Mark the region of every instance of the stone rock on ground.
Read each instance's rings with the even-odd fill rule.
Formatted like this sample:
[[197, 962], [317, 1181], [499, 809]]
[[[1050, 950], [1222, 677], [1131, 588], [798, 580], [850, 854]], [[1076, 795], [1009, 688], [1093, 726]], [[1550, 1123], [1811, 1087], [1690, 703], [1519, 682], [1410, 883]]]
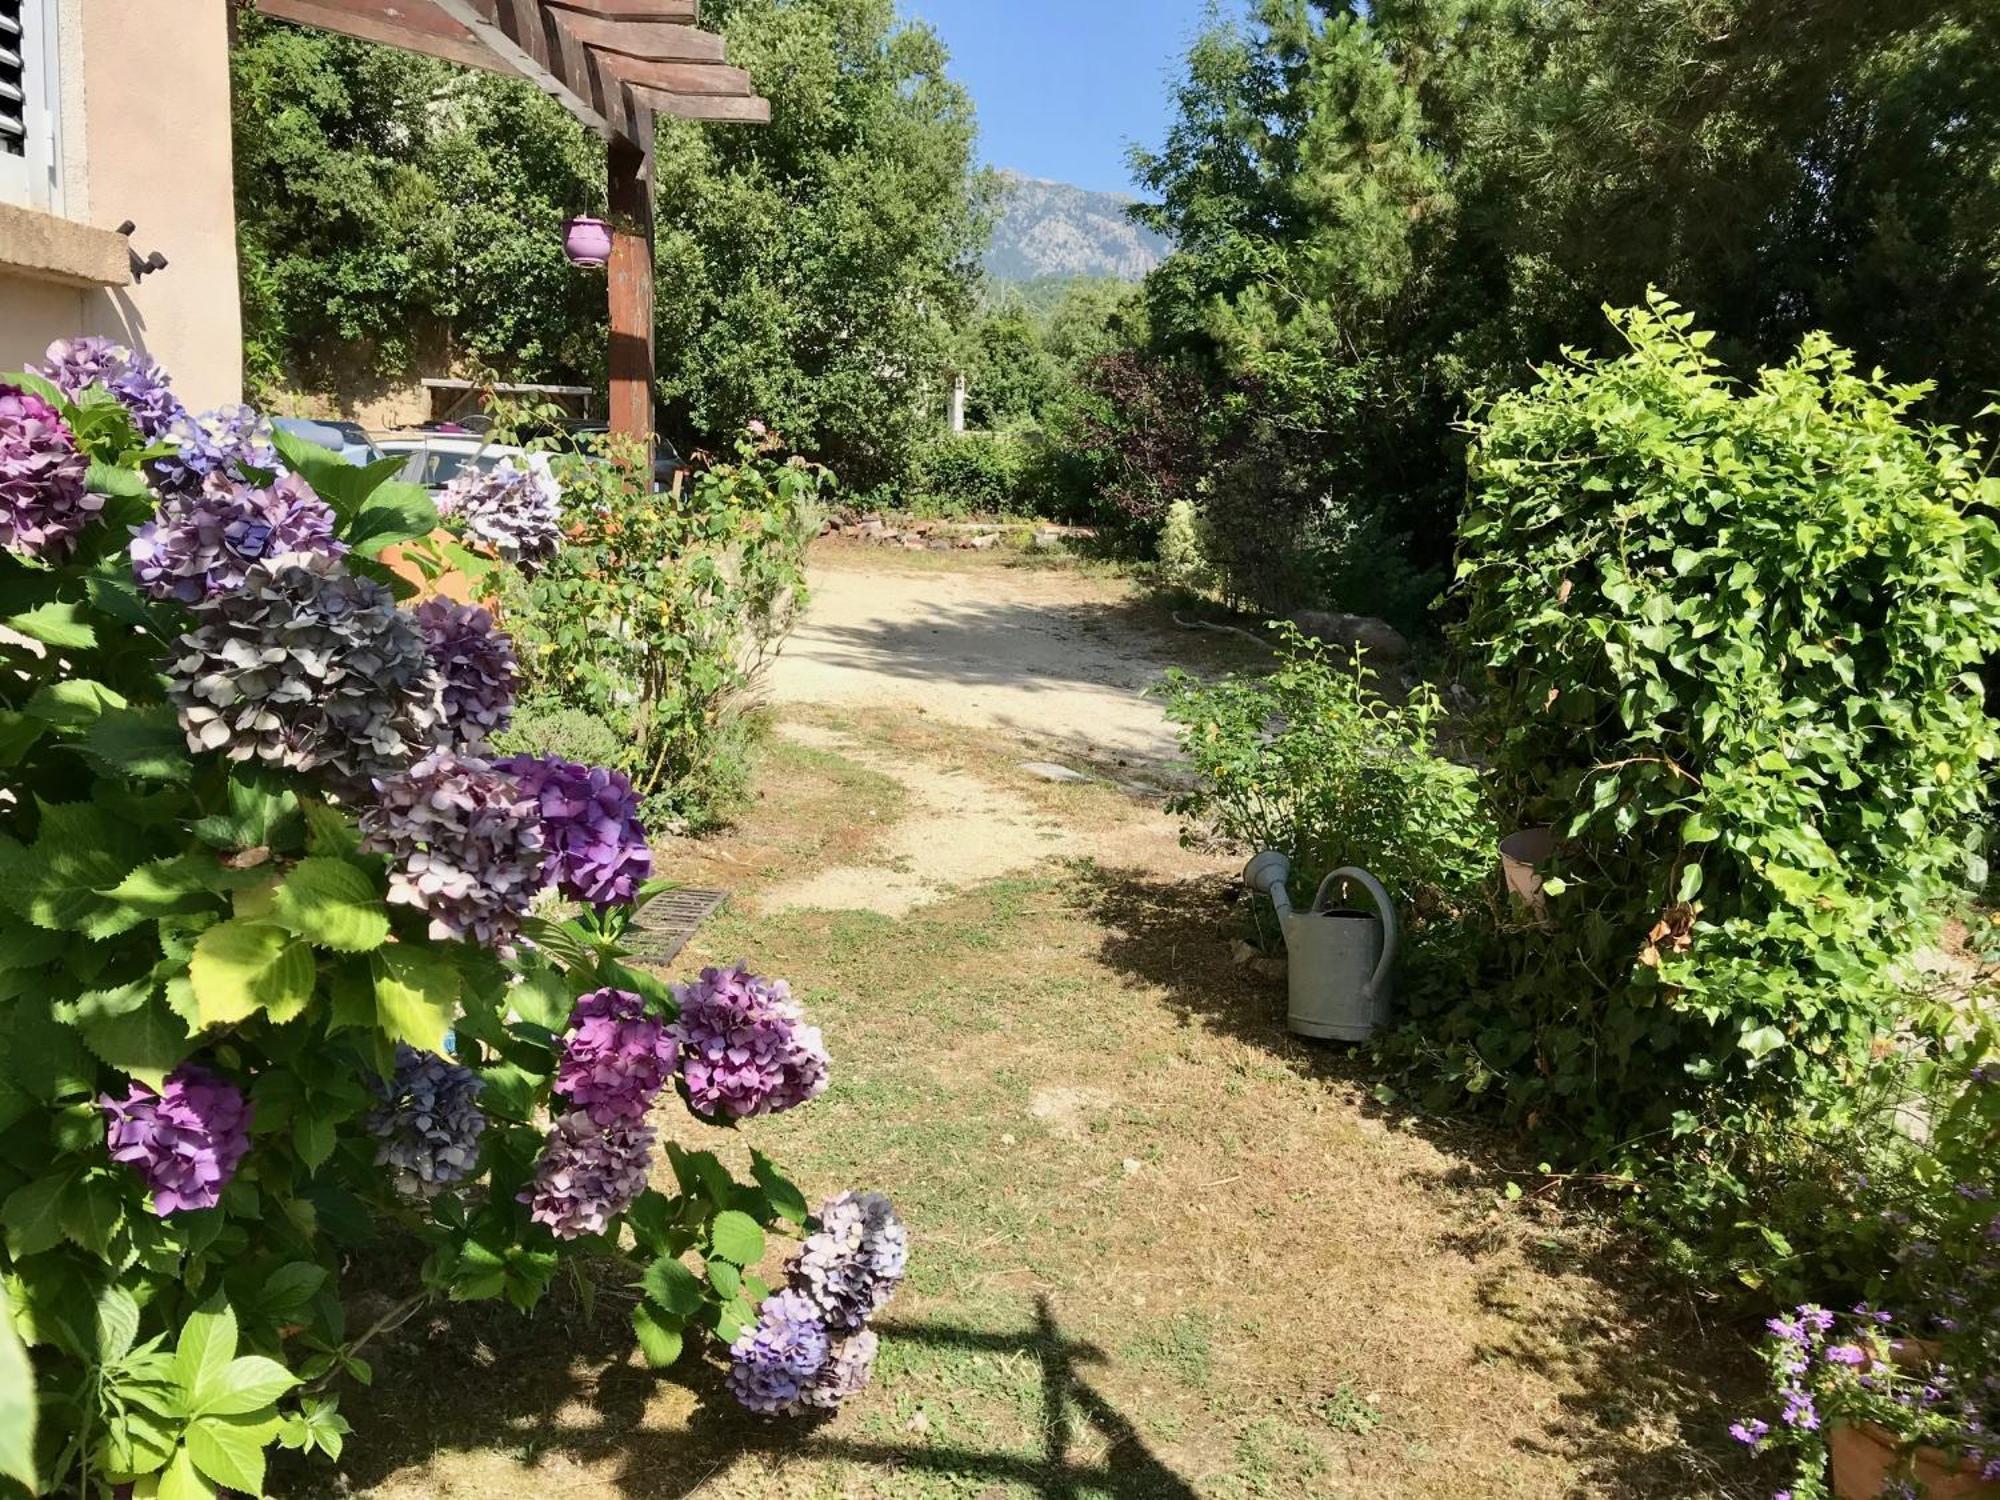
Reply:
[[1303, 610], [1290, 615], [1290, 622], [1307, 636], [1343, 651], [1362, 650], [1369, 666], [1384, 667], [1399, 665], [1408, 658], [1411, 649], [1408, 640], [1386, 622], [1377, 618], [1323, 611]]

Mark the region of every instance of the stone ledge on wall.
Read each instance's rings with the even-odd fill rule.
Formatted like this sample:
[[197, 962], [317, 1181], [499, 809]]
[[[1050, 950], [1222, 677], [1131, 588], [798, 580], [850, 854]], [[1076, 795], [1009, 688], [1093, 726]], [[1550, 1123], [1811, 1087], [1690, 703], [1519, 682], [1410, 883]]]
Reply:
[[0, 273], [68, 287], [111, 287], [131, 285], [129, 247], [123, 234], [13, 205], [0, 204]]

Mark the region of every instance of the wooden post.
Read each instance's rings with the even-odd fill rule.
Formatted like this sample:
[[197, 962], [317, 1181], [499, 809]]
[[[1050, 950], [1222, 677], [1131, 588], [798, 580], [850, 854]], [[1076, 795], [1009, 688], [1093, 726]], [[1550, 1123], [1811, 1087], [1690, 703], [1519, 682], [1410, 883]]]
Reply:
[[609, 359], [609, 425], [613, 433], [635, 437], [644, 445], [650, 465], [654, 434], [654, 377], [655, 287], [653, 173], [653, 118], [649, 109], [636, 111], [635, 139], [614, 135], [608, 146], [608, 200], [614, 240], [608, 273], [610, 338]]

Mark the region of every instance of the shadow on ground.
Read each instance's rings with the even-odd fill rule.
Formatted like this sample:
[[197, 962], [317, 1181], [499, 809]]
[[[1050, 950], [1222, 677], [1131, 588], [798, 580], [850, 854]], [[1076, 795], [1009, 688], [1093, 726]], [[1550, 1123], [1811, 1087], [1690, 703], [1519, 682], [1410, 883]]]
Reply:
[[[557, 1296], [527, 1322], [493, 1304], [442, 1311], [378, 1353], [383, 1379], [346, 1403], [369, 1442], [351, 1446], [342, 1465], [341, 1493], [366, 1492], [441, 1453], [489, 1449], [521, 1471], [508, 1493], [554, 1496], [585, 1488], [656, 1500], [728, 1492], [704, 1487], [744, 1458], [776, 1467], [811, 1460], [849, 1462], [1003, 1485], [1049, 1500], [1197, 1500], [1197, 1491], [1155, 1455], [1133, 1422], [1098, 1391], [1085, 1372], [1108, 1361], [1101, 1348], [1065, 1335], [1045, 1297], [1035, 1298], [1033, 1328], [1016, 1333], [884, 1317], [875, 1324], [887, 1354], [900, 1345], [1032, 1359], [1040, 1368], [1042, 1449], [1036, 1453], [927, 1442], [919, 1433], [895, 1442], [861, 1434], [851, 1419], [760, 1421], [737, 1407], [717, 1366], [690, 1354], [664, 1376], [637, 1365], [622, 1314], [603, 1304], [586, 1318], [568, 1297]], [[679, 1385], [696, 1403], [686, 1423], [668, 1423], [648, 1414], [665, 1381]], [[307, 1471], [286, 1494], [310, 1494], [315, 1474]], [[587, 1481], [573, 1466], [591, 1466]]]
[[[1563, 1456], [1593, 1478], [1591, 1494], [1649, 1500], [1697, 1492], [1762, 1497], [1770, 1487], [1751, 1483], [1746, 1455], [1726, 1437], [1727, 1424], [1761, 1403], [1767, 1386], [1752, 1353], [1756, 1329], [1734, 1321], [1707, 1322], [1684, 1291], [1667, 1287], [1632, 1240], [1584, 1204], [1525, 1203], [1501, 1208], [1508, 1183], [1536, 1177], [1534, 1159], [1500, 1131], [1477, 1122], [1431, 1114], [1377, 1096], [1378, 1077], [1357, 1048], [1303, 1040], [1287, 1032], [1285, 983], [1234, 962], [1234, 945], [1254, 932], [1247, 897], [1229, 875], [1170, 880], [1144, 871], [1101, 869], [1085, 862], [1074, 866], [1074, 897], [1103, 929], [1102, 962], [1155, 992], [1185, 1022], [1255, 1048], [1392, 1130], [1419, 1134], [1443, 1154], [1437, 1170], [1411, 1170], [1409, 1180], [1465, 1205], [1462, 1226], [1440, 1234], [1440, 1245], [1492, 1271], [1480, 1277], [1479, 1301], [1508, 1332], [1475, 1350], [1480, 1362], [1516, 1365], [1571, 1388], [1541, 1433], [1516, 1438], [1517, 1449]], [[1572, 1302], [1517, 1301], [1502, 1266], [1512, 1257], [1575, 1290]], [[1623, 1437], [1664, 1422], [1684, 1440], [1669, 1448]]]

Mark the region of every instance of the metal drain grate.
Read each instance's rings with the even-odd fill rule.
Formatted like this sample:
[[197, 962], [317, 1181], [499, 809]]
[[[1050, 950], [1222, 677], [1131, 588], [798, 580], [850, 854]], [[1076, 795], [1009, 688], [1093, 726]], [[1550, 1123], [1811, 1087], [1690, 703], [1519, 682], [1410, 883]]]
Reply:
[[667, 965], [677, 957], [705, 920], [727, 901], [729, 893], [722, 889], [682, 888], [665, 892], [646, 905], [625, 938], [634, 957], [648, 964]]

